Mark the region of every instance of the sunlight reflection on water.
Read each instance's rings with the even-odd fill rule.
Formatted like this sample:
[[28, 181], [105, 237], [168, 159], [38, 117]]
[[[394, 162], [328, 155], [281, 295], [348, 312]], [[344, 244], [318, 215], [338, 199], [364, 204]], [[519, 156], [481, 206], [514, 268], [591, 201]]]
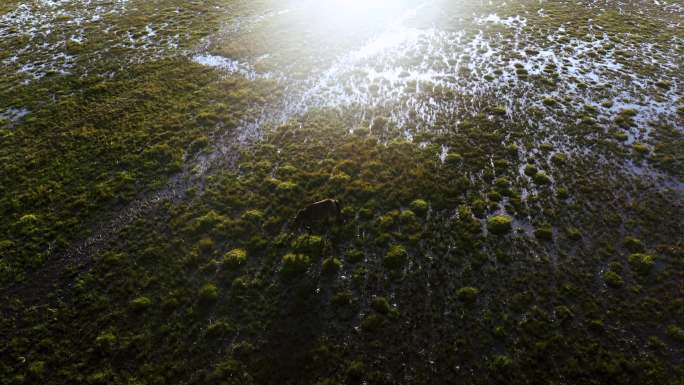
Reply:
[[[312, 19], [329, 25], [338, 26], [346, 29], [351, 28], [356, 28], [383, 20], [390, 19], [412, 7], [416, 1], [378, 0], [311, 0], [305, 2], [303, 6], [313, 18]], [[301, 5], [301, 1], [294, 1], [297, 3]]]
[[[604, 33], [596, 33], [591, 40], [569, 37], [563, 24], [545, 38], [536, 38], [534, 29], [528, 25], [529, 15], [499, 15], [489, 10], [477, 13], [471, 3], [436, 0], [289, 0], [252, 19], [253, 27], [238, 35], [230, 26], [199, 55], [193, 58], [198, 62], [252, 79], [269, 78], [282, 84], [288, 96], [275, 114], [281, 120], [319, 108], [358, 108], [372, 115], [381, 114], [401, 126], [409, 120], [419, 126], [438, 130], [440, 116], [463, 112], [475, 114], [488, 110], [494, 104], [510, 118], [516, 116], [532, 124], [559, 126], [554, 114], [547, 114], [543, 121], [529, 119], [528, 109], [544, 110], [543, 97], [572, 100], [592, 106], [608, 120], [629, 102], [639, 104], [638, 124], [644, 128], [644, 138], [651, 132], [645, 121], [676, 114], [677, 87], [673, 86], [661, 99], [645, 102], [632, 84], [647, 85], [647, 79], [620, 64], [613, 54], [591, 57], [593, 51], [610, 48], [612, 44]], [[611, 96], [591, 92], [608, 81], [613, 89]], [[542, 95], [538, 85], [539, 78], [552, 81], [554, 86]], [[612, 108], [604, 107], [600, 102], [610, 96], [616, 97]], [[242, 50], [232, 50], [237, 44]], [[557, 110], [566, 110], [562, 104]]]

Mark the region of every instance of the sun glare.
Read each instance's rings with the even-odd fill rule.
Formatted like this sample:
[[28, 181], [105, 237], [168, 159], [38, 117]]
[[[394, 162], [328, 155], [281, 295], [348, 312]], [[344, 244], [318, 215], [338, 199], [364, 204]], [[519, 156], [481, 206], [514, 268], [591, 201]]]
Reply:
[[319, 0], [311, 3], [311, 8], [319, 22], [328, 23], [331, 25], [344, 25], [350, 28], [362, 26], [373, 26], [374, 23], [386, 22], [401, 13], [406, 7], [406, 1], [388, 0]]

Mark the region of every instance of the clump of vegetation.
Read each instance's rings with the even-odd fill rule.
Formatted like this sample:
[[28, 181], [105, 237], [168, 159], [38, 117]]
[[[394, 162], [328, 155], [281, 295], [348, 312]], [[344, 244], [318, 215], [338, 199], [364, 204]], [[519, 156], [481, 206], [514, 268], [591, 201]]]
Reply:
[[618, 288], [623, 286], [624, 282], [624, 281], [620, 275], [613, 271], [609, 270], [607, 270], [604, 274], [603, 276], [605, 281], [607, 285], [614, 288]]
[[111, 352], [116, 347], [118, 340], [117, 336], [111, 331], [106, 331], [97, 336], [95, 340], [95, 343], [99, 350], [103, 352]]
[[651, 270], [655, 263], [654, 257], [648, 254], [640, 253], [634, 253], [629, 256], [628, 261], [633, 270], [638, 273], [642, 275], [647, 275]]
[[512, 358], [506, 355], [496, 355], [493, 360], [491, 364], [492, 369], [496, 371], [501, 372], [508, 370], [515, 364]]
[[411, 210], [417, 214], [421, 216], [424, 216], [427, 212], [429, 208], [428, 204], [425, 200], [421, 199], [415, 199], [410, 205]]
[[240, 248], [231, 250], [224, 255], [223, 261], [226, 266], [232, 269], [236, 269], [244, 265], [247, 261], [247, 252], [243, 249]]
[[210, 238], [204, 238], [199, 241], [198, 242], [195, 248], [198, 253], [206, 255], [212, 253], [213, 249], [214, 251], [215, 244], [214, 240]]
[[500, 235], [505, 234], [511, 231], [512, 225], [512, 218], [507, 215], [494, 215], [487, 220], [487, 230], [493, 234]]
[[487, 197], [490, 201], [495, 202], [499, 202], [502, 200], [502, 196], [499, 192], [495, 191], [492, 191], [487, 194]]
[[401, 245], [392, 245], [383, 260], [384, 266], [391, 270], [395, 270], [400, 268], [406, 263], [408, 256], [406, 249]]
[[554, 107], [557, 105], [557, 101], [554, 98], [550, 97], [545, 97], [543, 100], [543, 104], [546, 106], [550, 107]]
[[448, 153], [445, 159], [445, 163], [449, 165], [455, 166], [460, 164], [462, 162], [463, 158], [461, 154], [457, 153]]
[[509, 188], [511, 184], [510, 180], [508, 178], [502, 177], [501, 178], [497, 178], [495, 181], [495, 185], [498, 189], [503, 190], [505, 190]]
[[322, 273], [326, 275], [334, 275], [341, 270], [342, 266], [342, 262], [339, 259], [332, 257], [323, 260], [322, 267]]
[[633, 236], [626, 236], [624, 240], [624, 244], [625, 248], [631, 252], [635, 253], [644, 252], [645, 248], [641, 240]]
[[632, 147], [633, 148], [635, 152], [642, 155], [647, 154], [651, 151], [650, 150], [648, 146], [642, 143], [640, 143], [636, 142], [638, 143], [634, 143]]
[[381, 134], [387, 129], [389, 124], [389, 120], [387, 118], [383, 117], [378, 117], [373, 120], [373, 121], [370, 128], [371, 133], [377, 135]]
[[380, 315], [376, 314], [371, 314], [366, 316], [361, 323], [361, 329], [366, 332], [370, 333], [374, 333], [379, 331], [385, 326], [387, 322], [386, 318]]
[[672, 324], [668, 326], [667, 330], [667, 334], [674, 339], [682, 343], [684, 343], [684, 329], [676, 325]]
[[664, 80], [660, 80], [655, 83], [657, 87], [667, 90], [668, 89], [671, 87], [671, 82]]
[[458, 299], [465, 303], [470, 304], [474, 304], [477, 299], [478, 295], [480, 294], [480, 290], [474, 287], [464, 287], [457, 290], [457, 295]]
[[44, 361], [35, 361], [30, 364], [28, 368], [28, 372], [30, 373], [33, 378], [39, 379], [44, 377], [45, 373], [46, 362]]
[[553, 240], [553, 231], [551, 227], [547, 226], [542, 226], [540, 227], [539, 227], [534, 230], [534, 234], [537, 239], [545, 241], [549, 241]]
[[233, 327], [227, 322], [223, 320], [219, 320], [209, 324], [207, 328], [207, 335], [211, 337], [219, 337], [224, 336], [234, 331], [234, 327]]
[[406, 225], [416, 224], [416, 214], [411, 210], [403, 210], [400, 215], [399, 218], [401, 222], [402, 223]]
[[574, 227], [569, 227], [566, 231], [568, 238], [574, 241], [578, 241], [582, 239], [582, 232], [578, 229]]
[[481, 199], [476, 199], [476, 200], [472, 202], [471, 208], [474, 215], [481, 218], [485, 215], [488, 209], [488, 207], [487, 202]]
[[555, 153], [551, 158], [551, 160], [553, 163], [558, 165], [563, 164], [567, 161], [567, 157], [565, 154], [559, 153]]
[[264, 215], [263, 211], [251, 209], [253, 210], [249, 210], [245, 211], [242, 215], [242, 218], [247, 221], [256, 223], [260, 222], [264, 219]]
[[294, 182], [290, 181], [282, 181], [284, 182], [279, 182], [276, 186], [276, 190], [284, 194], [288, 194], [299, 188], [298, 184]]
[[628, 140], [629, 139], [629, 135], [626, 132], [622, 131], [615, 131], [612, 136], [617, 140], [623, 142]]
[[551, 183], [551, 178], [543, 172], [539, 170], [533, 177], [534, 182], [539, 185], [546, 185]]
[[200, 290], [199, 295], [200, 301], [206, 303], [215, 302], [218, 298], [219, 294], [219, 290], [217, 286], [211, 283], [206, 283]]
[[301, 254], [295, 254], [291, 253], [283, 256], [282, 259], [282, 274], [287, 277], [291, 277], [300, 275], [306, 273], [311, 263], [310, 259], [308, 256]]
[[130, 303], [130, 307], [133, 311], [137, 312], [141, 312], [146, 310], [152, 305], [152, 301], [150, 298], [146, 297], [142, 296], [144, 297], [140, 297], [133, 299]]
[[356, 249], [351, 249], [346, 252], [345, 256], [345, 260], [350, 263], [354, 264], [362, 261], [364, 257], [364, 255], [363, 251]]
[[391, 306], [385, 297], [383, 297], [377, 296], [379, 297], [374, 297], [371, 303], [371, 307], [377, 312], [381, 314], [385, 315], [389, 314], [391, 310]]
[[301, 235], [292, 242], [292, 247], [297, 253], [310, 255], [314, 256], [318, 256], [322, 253], [324, 245], [324, 241], [322, 237], [317, 235]]
[[574, 316], [574, 314], [572, 310], [566, 306], [562, 305], [561, 305], [554, 308], [554, 312], [556, 316], [557, 319], [562, 323], [571, 320]]
[[506, 107], [504, 106], [499, 105], [490, 108], [490, 112], [495, 115], [500, 115], [498, 116], [506, 115], [507, 111]]
[[348, 380], [353, 383], [361, 382], [366, 371], [364, 363], [360, 361], [352, 361], [349, 365], [346, 371], [346, 375]]
[[615, 121], [619, 126], [624, 127], [630, 127], [635, 125], [634, 117], [636, 117], [638, 113], [635, 109], [624, 109], [620, 111], [615, 119]]

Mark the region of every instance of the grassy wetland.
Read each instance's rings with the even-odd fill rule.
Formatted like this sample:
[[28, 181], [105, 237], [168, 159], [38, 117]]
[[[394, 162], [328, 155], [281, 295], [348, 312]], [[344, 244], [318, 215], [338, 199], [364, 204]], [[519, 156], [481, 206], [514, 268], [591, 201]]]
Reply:
[[[684, 384], [684, 6], [672, 0], [622, 2], [611, 0], [575, 1], [315, 0], [5, 0], [0, 5], [0, 342], [0, 384]], [[297, 229], [291, 224], [301, 208], [329, 197], [340, 202], [340, 220]]]

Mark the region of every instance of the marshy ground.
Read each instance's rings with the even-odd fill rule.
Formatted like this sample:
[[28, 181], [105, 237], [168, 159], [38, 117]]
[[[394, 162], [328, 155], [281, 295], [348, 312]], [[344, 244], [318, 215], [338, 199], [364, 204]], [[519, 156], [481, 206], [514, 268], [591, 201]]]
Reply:
[[[272, 0], [4, 0], [0, 6], [0, 373], [0, 384], [447, 384], [684, 384], [684, 6], [675, 1], [616, 1]], [[343, 223], [291, 234], [288, 224], [300, 208], [328, 197], [341, 201]]]

